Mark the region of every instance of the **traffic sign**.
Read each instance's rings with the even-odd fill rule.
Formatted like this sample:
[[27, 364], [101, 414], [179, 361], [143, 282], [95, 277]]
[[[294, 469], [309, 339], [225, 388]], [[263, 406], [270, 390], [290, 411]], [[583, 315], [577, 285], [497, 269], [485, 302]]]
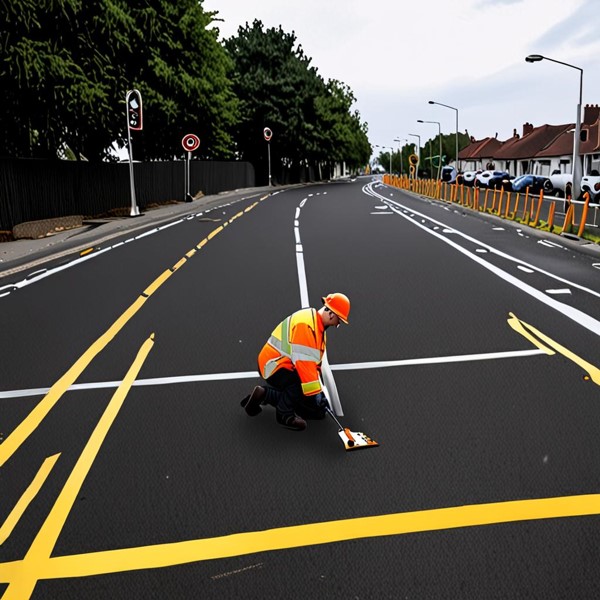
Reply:
[[188, 134], [183, 137], [182, 142], [183, 149], [189, 152], [192, 152], [198, 149], [200, 145], [200, 141], [199, 137], [194, 134]]
[[142, 130], [143, 125], [142, 118], [142, 102], [141, 93], [135, 89], [128, 91], [126, 96], [128, 128], [132, 130]]
[[414, 154], [411, 154], [408, 159], [411, 165], [417, 165], [419, 161], [419, 159], [418, 155]]
[[263, 130], [264, 139], [268, 142], [271, 140], [273, 134], [272, 133], [271, 129], [267, 127], [266, 126]]

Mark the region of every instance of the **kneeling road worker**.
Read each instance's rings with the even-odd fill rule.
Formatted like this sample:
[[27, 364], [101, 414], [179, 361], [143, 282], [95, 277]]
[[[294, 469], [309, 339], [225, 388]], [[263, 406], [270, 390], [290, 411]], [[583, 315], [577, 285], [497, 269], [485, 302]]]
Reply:
[[323, 419], [326, 414], [326, 409], [329, 405], [321, 386], [320, 377], [321, 362], [326, 348], [326, 330], [330, 327], [338, 327], [341, 322], [347, 324], [350, 310], [350, 302], [347, 296], [341, 293], [332, 293], [322, 298], [323, 306], [318, 310], [311, 308], [302, 309], [285, 318], [274, 330], [258, 355], [258, 364], [260, 373], [267, 386], [256, 386], [250, 395], [246, 396], [240, 403], [249, 416], [256, 416], [262, 411], [261, 404], [275, 406], [277, 423], [287, 428], [299, 431], [306, 429], [306, 419]]

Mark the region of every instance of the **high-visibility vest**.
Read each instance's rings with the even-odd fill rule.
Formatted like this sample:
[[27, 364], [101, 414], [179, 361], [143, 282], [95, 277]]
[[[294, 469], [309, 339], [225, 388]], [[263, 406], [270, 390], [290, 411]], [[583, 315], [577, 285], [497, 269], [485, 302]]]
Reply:
[[326, 345], [326, 333], [321, 317], [314, 307], [297, 311], [282, 321], [273, 331], [269, 339], [259, 354], [258, 362], [262, 377], [266, 379], [282, 368], [289, 370], [296, 370], [300, 378], [304, 395], [309, 396], [321, 392], [321, 386], [319, 376], [320, 366]]

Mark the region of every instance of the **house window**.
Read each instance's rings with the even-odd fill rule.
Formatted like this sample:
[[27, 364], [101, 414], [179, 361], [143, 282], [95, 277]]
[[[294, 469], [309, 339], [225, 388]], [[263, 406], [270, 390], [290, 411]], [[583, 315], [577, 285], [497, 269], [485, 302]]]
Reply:
[[550, 174], [551, 168], [551, 161], [549, 160], [540, 160], [539, 162], [538, 160], [539, 167], [538, 174], [542, 176], [547, 176]]

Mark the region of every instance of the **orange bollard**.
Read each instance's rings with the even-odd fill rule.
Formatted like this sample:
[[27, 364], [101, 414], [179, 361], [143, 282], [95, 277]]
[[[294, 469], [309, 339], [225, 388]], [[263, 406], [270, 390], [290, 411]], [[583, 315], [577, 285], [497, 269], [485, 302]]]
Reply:
[[[539, 197], [535, 219], [532, 224], [533, 227], [536, 227], [539, 221], [540, 211], [541, 213], [541, 207], [543, 203], [543, 190], [541, 190], [539, 196]], [[532, 210], [533, 208], [533, 201], [532, 203]]]
[[584, 232], [586, 223], [589, 206], [590, 196], [589, 192], [584, 192], [585, 203], [583, 209], [582, 216], [578, 232], [578, 237], [582, 237]]
[[549, 210], [548, 221], [548, 228], [549, 232], [553, 233], [554, 219], [555, 207], [556, 203], [552, 202]]
[[517, 192], [514, 206], [512, 213], [511, 219], [513, 220], [516, 218], [518, 211], [518, 206], [520, 194], [521, 193]]

